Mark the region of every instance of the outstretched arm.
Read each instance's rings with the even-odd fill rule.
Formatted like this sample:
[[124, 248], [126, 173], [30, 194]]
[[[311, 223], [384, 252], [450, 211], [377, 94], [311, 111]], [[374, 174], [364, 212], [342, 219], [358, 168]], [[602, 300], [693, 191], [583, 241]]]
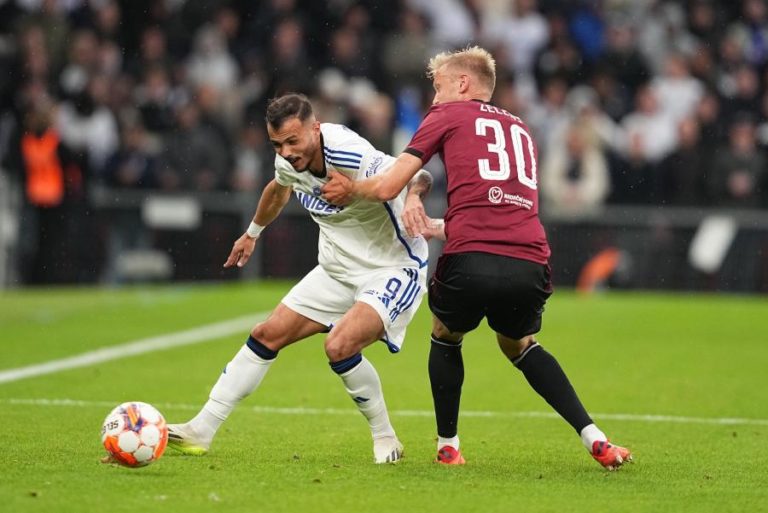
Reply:
[[389, 201], [397, 196], [421, 168], [422, 164], [421, 159], [408, 153], [402, 153], [389, 170], [379, 175], [364, 180], [354, 181], [339, 173], [335, 172], [329, 172], [330, 181], [322, 187], [322, 194], [328, 201], [336, 205], [347, 205], [354, 199], [363, 199], [373, 201]]
[[261, 230], [273, 221], [280, 213], [290, 198], [292, 188], [283, 186], [273, 179], [265, 188], [260, 199], [251, 224], [246, 232], [237, 239], [223, 267], [230, 267], [236, 264], [238, 268], [243, 267], [248, 261], [254, 250], [256, 242], [260, 236]]

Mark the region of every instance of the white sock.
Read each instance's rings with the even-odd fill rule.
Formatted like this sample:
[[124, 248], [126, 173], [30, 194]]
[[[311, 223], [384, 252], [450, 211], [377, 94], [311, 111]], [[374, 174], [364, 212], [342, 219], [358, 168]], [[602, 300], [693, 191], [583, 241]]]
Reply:
[[460, 443], [458, 435], [450, 438], [445, 438], [438, 436], [437, 447], [438, 452], [442, 447], [446, 446], [450, 446], [459, 451], [459, 445]]
[[209, 399], [199, 413], [188, 423], [197, 435], [205, 440], [210, 441], [220, 426], [226, 419], [238, 403], [257, 388], [274, 360], [265, 360], [254, 353], [248, 346], [244, 345], [234, 357], [226, 366], [210, 393]]
[[595, 441], [608, 441], [606, 436], [594, 423], [588, 425], [581, 430], [580, 436], [583, 444], [590, 453], [592, 451], [592, 447]]
[[348, 393], [368, 422], [374, 439], [387, 436], [397, 436], [390, 422], [378, 374], [373, 365], [363, 356], [360, 364], [340, 376]]

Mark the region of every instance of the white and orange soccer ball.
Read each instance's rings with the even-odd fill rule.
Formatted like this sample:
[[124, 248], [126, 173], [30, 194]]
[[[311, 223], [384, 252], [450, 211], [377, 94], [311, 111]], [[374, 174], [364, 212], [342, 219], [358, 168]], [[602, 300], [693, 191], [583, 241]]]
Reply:
[[151, 405], [140, 402], [126, 402], [113, 409], [106, 418], [101, 429], [101, 439], [112, 460], [127, 467], [140, 467], [145, 466], [159, 459], [165, 450], [168, 439], [168, 431], [165, 420], [161, 413]]

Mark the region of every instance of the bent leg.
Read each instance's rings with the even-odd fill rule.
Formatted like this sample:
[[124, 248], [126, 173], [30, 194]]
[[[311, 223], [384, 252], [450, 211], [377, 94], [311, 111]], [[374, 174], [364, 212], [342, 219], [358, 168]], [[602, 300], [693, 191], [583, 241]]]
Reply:
[[339, 375], [348, 394], [368, 422], [374, 442], [374, 462], [379, 463], [392, 463], [398, 461], [402, 454], [402, 447], [390, 422], [379, 376], [374, 367], [361, 353], [362, 349], [374, 342], [384, 335], [384, 325], [379, 315], [374, 308], [363, 302], [356, 302], [352, 307], [333, 328], [326, 339], [325, 348], [331, 368]]
[[292, 343], [325, 330], [325, 326], [295, 312], [281, 302], [266, 320], [256, 325], [252, 330], [245, 344], [225, 367], [211, 391], [208, 400], [199, 413], [191, 421], [181, 425], [169, 425], [169, 441], [172, 446], [191, 454], [202, 454], [206, 452], [216, 432], [241, 400], [253, 392], [260, 384], [276, 357], [280, 349]]

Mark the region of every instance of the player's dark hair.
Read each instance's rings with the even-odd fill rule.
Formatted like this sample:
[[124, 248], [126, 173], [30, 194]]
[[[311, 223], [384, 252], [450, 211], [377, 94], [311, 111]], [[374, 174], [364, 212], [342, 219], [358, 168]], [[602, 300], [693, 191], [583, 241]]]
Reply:
[[266, 111], [266, 122], [274, 129], [279, 129], [286, 120], [295, 117], [299, 119], [302, 123], [308, 119], [313, 115], [313, 111], [312, 106], [308, 99], [305, 95], [297, 93], [289, 93], [269, 100]]

